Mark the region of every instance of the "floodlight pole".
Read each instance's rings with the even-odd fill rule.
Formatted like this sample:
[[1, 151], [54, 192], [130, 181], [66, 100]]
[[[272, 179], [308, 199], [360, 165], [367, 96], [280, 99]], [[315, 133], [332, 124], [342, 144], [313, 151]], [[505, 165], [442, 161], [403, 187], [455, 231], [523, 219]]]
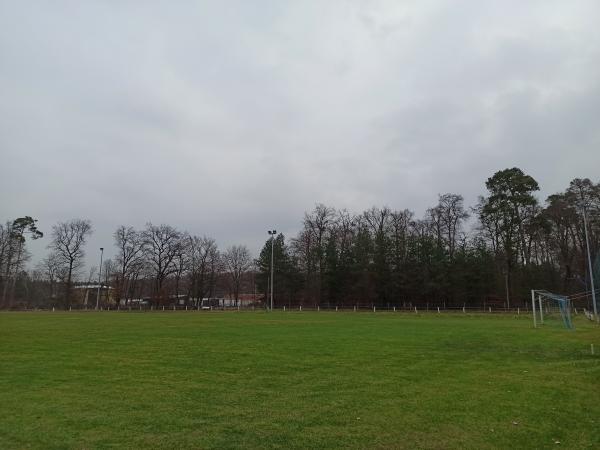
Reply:
[[588, 233], [586, 209], [583, 205], [583, 214], [585, 235], [587, 252], [588, 267], [589, 273], [591, 290], [594, 315], [597, 321], [599, 320], [597, 308], [594, 281], [594, 277], [592, 267], [590, 250]]
[[270, 290], [270, 310], [273, 311], [273, 288], [274, 260], [274, 241], [276, 233], [276, 230], [268, 230], [268, 234], [271, 235], [271, 263]]
[[101, 281], [102, 266], [103, 252], [103, 248], [100, 248], [101, 253], [100, 260], [99, 272], [98, 283], [97, 298], [96, 305], [95, 309], [98, 310], [99, 306], [100, 291]]

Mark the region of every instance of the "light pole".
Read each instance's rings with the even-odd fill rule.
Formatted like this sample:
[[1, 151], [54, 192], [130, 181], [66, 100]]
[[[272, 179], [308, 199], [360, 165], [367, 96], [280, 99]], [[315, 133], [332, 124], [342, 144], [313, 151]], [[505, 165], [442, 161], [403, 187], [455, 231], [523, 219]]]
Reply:
[[274, 241], [276, 233], [276, 230], [268, 230], [268, 233], [271, 237], [271, 266], [270, 287], [270, 306], [271, 312], [273, 309], [273, 283], [274, 263], [273, 265], [274, 257]]
[[98, 285], [97, 295], [96, 308], [94, 309], [98, 310], [99, 306], [100, 291], [101, 281], [102, 266], [103, 252], [103, 248], [100, 248], [101, 253], [100, 260], [99, 272]]
[[594, 280], [594, 276], [592, 268], [590, 249], [589, 243], [587, 223], [587, 218], [586, 209], [583, 205], [583, 215], [585, 235], [587, 252], [588, 266], [590, 279], [590, 283], [592, 296], [592, 301], [593, 305], [594, 315], [597, 321], [599, 320], [597, 308], [595, 291]]

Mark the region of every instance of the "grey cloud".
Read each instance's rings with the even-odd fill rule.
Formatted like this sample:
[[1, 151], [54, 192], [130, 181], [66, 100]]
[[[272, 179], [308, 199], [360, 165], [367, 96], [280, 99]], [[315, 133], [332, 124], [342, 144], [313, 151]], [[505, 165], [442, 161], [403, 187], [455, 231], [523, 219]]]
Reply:
[[[319, 201], [358, 212], [376, 203], [415, 210], [418, 215], [435, 202], [438, 192], [460, 192], [472, 204], [483, 191], [485, 179], [501, 168], [519, 166], [537, 178], [543, 189], [541, 197], [562, 189], [576, 176], [598, 179], [600, 137], [596, 123], [599, 113], [600, 42], [594, 23], [600, 12], [597, 2], [385, 1], [279, 2], [128, 2], [3, 2], [0, 6], [0, 213], [6, 219], [27, 214], [40, 218], [40, 227], [47, 232], [54, 222], [80, 216], [93, 220], [95, 232], [88, 246], [90, 259], [98, 246], [111, 247], [112, 231], [120, 224], [168, 223], [195, 233], [213, 235], [222, 246], [244, 242], [257, 252], [269, 227], [294, 235], [305, 211]], [[45, 254], [45, 239], [32, 246], [36, 257]]]

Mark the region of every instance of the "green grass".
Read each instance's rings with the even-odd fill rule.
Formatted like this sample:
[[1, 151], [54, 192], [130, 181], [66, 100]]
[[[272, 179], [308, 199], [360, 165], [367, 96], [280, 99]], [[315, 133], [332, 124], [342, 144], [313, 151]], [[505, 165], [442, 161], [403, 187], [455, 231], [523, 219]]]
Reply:
[[0, 448], [330, 448], [334, 447], [373, 448], [600, 448], [600, 357], [589, 355], [592, 342], [600, 353], [600, 329], [578, 316], [574, 332], [553, 325], [533, 331], [530, 316], [495, 315], [323, 312], [265, 313], [261, 312], [65, 313], [0, 313]]

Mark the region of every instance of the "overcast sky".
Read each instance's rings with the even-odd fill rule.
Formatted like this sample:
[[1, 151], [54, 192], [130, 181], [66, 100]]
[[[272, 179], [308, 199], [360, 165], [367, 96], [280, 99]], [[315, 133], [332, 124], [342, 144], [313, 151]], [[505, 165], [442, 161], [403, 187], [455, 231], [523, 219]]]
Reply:
[[[484, 181], [497, 170], [518, 165], [541, 184], [540, 198], [564, 189], [573, 177], [600, 179], [600, 3], [596, 1], [321, 1], [88, 1], [0, 1], [0, 221], [31, 214], [48, 235], [54, 222], [79, 217], [91, 219], [95, 232], [87, 247], [88, 261], [94, 261], [101, 245], [112, 255], [112, 233], [120, 223], [142, 228], [146, 222], [167, 223], [192, 233], [212, 235], [222, 247], [243, 242], [255, 253], [267, 237], [266, 230], [273, 227], [291, 236], [297, 232], [304, 212], [319, 202], [357, 212], [374, 205], [413, 209], [419, 215], [436, 203], [438, 193], [462, 193], [469, 206], [485, 191]], [[46, 254], [47, 237], [31, 246], [37, 259]]]

